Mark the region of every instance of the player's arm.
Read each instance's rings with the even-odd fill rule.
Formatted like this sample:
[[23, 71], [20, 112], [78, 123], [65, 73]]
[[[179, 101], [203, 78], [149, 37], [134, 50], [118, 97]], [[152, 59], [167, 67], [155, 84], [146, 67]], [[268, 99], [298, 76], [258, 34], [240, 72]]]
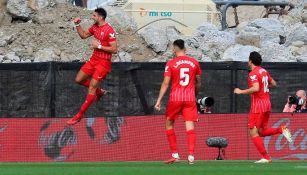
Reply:
[[117, 48], [117, 43], [118, 42], [114, 41], [109, 43], [111, 45], [109, 46], [102, 46], [101, 49], [102, 50], [106, 52], [112, 53], [113, 54], [117, 53], [118, 49]]
[[260, 89], [259, 84], [260, 83], [256, 82], [254, 83], [253, 83], [252, 87], [251, 87], [247, 89], [242, 90], [238, 88], [235, 88], [234, 91], [235, 94], [251, 94], [259, 91]]
[[277, 87], [277, 84], [275, 80], [274, 79], [271, 79], [270, 83], [269, 81], [269, 88], [273, 88]]
[[157, 101], [155, 105], [155, 109], [158, 111], [160, 111], [162, 98], [164, 97], [165, 93], [166, 93], [170, 83], [171, 79], [171, 77], [167, 76], [165, 76], [163, 82], [162, 82], [159, 94]]
[[197, 96], [200, 90], [201, 86], [201, 76], [200, 75], [196, 75], [195, 88], [195, 95]]
[[81, 20], [80, 18], [76, 18], [72, 21], [75, 23], [77, 32], [79, 34], [80, 38], [85, 39], [93, 35], [87, 30], [85, 31], [80, 25]]

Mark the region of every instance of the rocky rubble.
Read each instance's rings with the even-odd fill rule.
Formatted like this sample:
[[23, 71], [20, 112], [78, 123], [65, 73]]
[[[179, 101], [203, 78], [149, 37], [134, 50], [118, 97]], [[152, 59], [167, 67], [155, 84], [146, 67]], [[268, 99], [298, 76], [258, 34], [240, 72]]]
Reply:
[[[264, 61], [271, 62], [279, 61], [286, 62], [307, 62], [307, 8], [303, 0], [291, 0], [297, 6], [288, 14], [277, 19], [267, 18], [261, 18], [243, 22], [236, 28], [222, 31], [217, 27], [209, 23], [200, 24], [196, 31], [190, 36], [185, 36], [173, 26], [162, 28], [154, 25], [150, 25], [145, 29], [138, 31], [138, 27], [134, 20], [119, 8], [115, 7], [105, 7], [108, 12], [108, 21], [115, 29], [117, 33], [119, 52], [114, 56], [113, 61], [118, 62], [144, 61], [157, 62], [166, 61], [174, 56], [171, 50], [171, 45], [174, 40], [180, 38], [186, 40], [187, 54], [205, 62], [218, 61], [245, 61], [251, 51], [259, 51], [263, 56]], [[91, 14], [93, 12], [78, 7], [72, 6], [66, 2], [70, 0], [8, 0], [6, 4], [1, 0], [0, 5], [0, 63], [23, 62], [34, 62], [57, 61], [67, 62], [76, 61], [85, 61], [90, 57], [92, 50], [90, 47], [91, 38], [84, 40], [80, 39], [71, 21], [74, 17], [79, 17], [83, 20], [81, 24], [85, 29], [92, 25]]]
[[[93, 24], [91, 17], [92, 12], [66, 3], [66, 0], [36, 0], [36, 3], [31, 5], [18, 2], [25, 2], [25, 0], [9, 0], [5, 8], [0, 8], [5, 20], [1, 20], [1, 12], [0, 15], [0, 63], [23, 62], [35, 62], [58, 61], [66, 62], [77, 61], [85, 61], [90, 57], [92, 50], [90, 46], [91, 38], [84, 40], [80, 39], [71, 20], [76, 17], [80, 17], [82, 20], [81, 24], [85, 29], [89, 27]], [[114, 61], [144, 61], [148, 58], [153, 58], [155, 54], [152, 49], [148, 48], [143, 39], [139, 35], [134, 33], [137, 27], [135, 22], [120, 9], [115, 7], [106, 7], [108, 14], [108, 22], [116, 29], [120, 52], [114, 56]]]

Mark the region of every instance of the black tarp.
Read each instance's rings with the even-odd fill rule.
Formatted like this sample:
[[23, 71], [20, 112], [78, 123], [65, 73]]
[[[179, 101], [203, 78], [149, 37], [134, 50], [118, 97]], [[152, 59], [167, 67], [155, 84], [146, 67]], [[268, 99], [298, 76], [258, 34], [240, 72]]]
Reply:
[[[76, 84], [74, 81], [76, 75], [83, 63], [66, 63], [48, 62], [46, 63], [30, 63], [0, 64], [0, 117], [70, 117], [76, 113], [81, 105], [84, 101], [87, 92], [86, 88]], [[165, 108], [168, 98], [164, 98], [162, 111], [159, 113], [153, 111], [153, 106], [158, 95], [161, 82], [162, 82], [165, 63], [113, 63], [113, 69], [101, 86], [110, 92], [98, 103], [94, 103], [85, 115], [90, 117], [103, 116], [125, 116], [161, 114], [165, 113]], [[243, 96], [236, 96], [232, 93], [234, 87], [246, 88], [248, 71], [247, 67], [247, 63], [237, 62], [222, 62], [218, 63], [200, 63], [203, 71], [201, 92], [198, 97], [210, 96], [214, 97], [216, 102], [212, 112], [217, 113], [241, 113], [249, 111], [249, 98], [247, 95]], [[266, 63], [262, 66], [270, 71], [273, 78], [277, 80], [278, 84], [278, 88], [271, 90], [271, 95], [273, 112], [281, 112], [288, 96], [294, 94], [297, 89], [307, 89], [307, 83], [304, 78], [307, 77], [307, 63]]]

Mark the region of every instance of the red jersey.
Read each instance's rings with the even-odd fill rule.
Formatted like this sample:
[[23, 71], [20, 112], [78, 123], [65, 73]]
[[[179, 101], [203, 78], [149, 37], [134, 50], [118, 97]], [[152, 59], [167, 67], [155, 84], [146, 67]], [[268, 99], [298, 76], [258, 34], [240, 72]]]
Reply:
[[179, 56], [167, 62], [165, 69], [164, 77], [165, 76], [167, 76], [171, 77], [172, 83], [172, 85], [170, 95], [170, 101], [189, 101], [187, 102], [195, 101], [195, 87], [196, 75], [201, 75], [201, 70], [198, 62], [196, 59], [186, 56]]
[[270, 112], [271, 110], [271, 106], [269, 88], [269, 84], [272, 80], [271, 76], [270, 75], [266, 70], [261, 67], [257, 66], [249, 74], [248, 80], [248, 84], [249, 88], [252, 87], [253, 83], [259, 83], [259, 91], [251, 94], [251, 107], [250, 112], [253, 113], [257, 113]]
[[[110, 42], [116, 41], [116, 38], [114, 29], [107, 23], [102, 26], [98, 26], [97, 24], [92, 25], [88, 30], [97, 40], [99, 40], [102, 46], [110, 46]], [[92, 57], [93, 58], [103, 59], [111, 61], [112, 55], [111, 53], [103, 51], [104, 50], [98, 49], [94, 49], [94, 51]]]

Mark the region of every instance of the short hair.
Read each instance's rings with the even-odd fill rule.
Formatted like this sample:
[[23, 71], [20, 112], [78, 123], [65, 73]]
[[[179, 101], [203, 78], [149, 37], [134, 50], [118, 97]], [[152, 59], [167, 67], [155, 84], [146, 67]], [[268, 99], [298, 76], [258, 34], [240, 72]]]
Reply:
[[104, 18], [102, 19], [106, 19], [107, 15], [107, 13], [105, 9], [103, 8], [98, 8], [93, 11], [95, 12], [100, 16]]
[[260, 66], [262, 62], [262, 58], [260, 54], [258, 52], [254, 51], [250, 53], [249, 60], [256, 66]]
[[185, 48], [185, 44], [184, 40], [180, 39], [178, 39], [174, 41], [173, 44], [174, 48], [176, 46], [177, 47], [181, 50], [183, 50]]

